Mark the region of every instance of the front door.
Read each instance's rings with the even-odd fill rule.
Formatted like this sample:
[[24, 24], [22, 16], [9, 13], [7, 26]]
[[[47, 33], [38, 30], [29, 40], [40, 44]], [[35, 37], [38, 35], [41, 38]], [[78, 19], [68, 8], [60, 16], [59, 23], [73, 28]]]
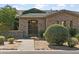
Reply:
[[36, 20], [29, 20], [28, 23], [28, 33], [29, 37], [38, 36], [38, 21]]

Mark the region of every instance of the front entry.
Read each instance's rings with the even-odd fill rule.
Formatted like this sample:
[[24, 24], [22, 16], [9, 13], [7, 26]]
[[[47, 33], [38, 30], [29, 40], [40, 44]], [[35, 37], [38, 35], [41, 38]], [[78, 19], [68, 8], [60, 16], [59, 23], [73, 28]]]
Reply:
[[38, 36], [38, 21], [36, 20], [29, 20], [28, 23], [28, 35], [29, 37]]

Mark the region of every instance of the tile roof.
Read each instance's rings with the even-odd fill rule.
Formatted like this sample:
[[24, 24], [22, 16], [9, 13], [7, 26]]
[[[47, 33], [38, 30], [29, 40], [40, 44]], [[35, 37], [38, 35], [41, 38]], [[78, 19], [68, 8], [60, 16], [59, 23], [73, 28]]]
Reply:
[[[77, 16], [79, 16], [79, 12], [75, 11], [66, 10], [62, 9], [64, 10], [42, 10], [46, 12], [47, 13], [34, 13], [22, 14], [24, 15], [21, 14], [20, 17], [45, 17], [49, 15], [54, 14], [61, 12], [65, 12], [73, 14]], [[20, 11], [22, 13], [24, 10]], [[19, 13], [20, 12], [18, 12], [18, 13]]]
[[47, 13], [31, 13], [27, 14], [21, 15], [21, 17], [44, 17], [48, 15]]

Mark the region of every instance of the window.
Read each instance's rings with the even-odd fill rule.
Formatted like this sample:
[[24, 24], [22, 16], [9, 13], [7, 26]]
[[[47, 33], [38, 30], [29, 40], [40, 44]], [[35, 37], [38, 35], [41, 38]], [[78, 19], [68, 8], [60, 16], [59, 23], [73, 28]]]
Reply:
[[70, 21], [70, 27], [73, 27], [73, 21]]
[[66, 21], [64, 21], [64, 26], [66, 26]]
[[66, 26], [66, 21], [62, 21], [62, 25]]
[[57, 21], [57, 24], [59, 24], [59, 21]]

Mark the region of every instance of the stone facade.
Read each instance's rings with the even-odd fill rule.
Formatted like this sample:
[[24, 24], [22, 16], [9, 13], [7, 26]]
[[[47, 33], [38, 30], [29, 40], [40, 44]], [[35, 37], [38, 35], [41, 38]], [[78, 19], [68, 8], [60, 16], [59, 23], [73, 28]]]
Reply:
[[58, 13], [53, 15], [53, 14], [48, 17], [47, 16], [46, 23], [46, 27], [47, 27], [52, 24], [56, 24], [57, 22], [58, 20], [60, 25], [64, 20], [66, 22], [66, 26], [69, 27], [70, 27], [70, 21], [74, 22], [73, 23], [73, 27], [78, 29], [79, 25], [79, 17], [78, 16], [67, 13], [63, 13], [65, 12], [61, 13]]
[[38, 32], [41, 30], [45, 30], [49, 25], [53, 24], [57, 24], [58, 21], [60, 25], [61, 24], [62, 24], [63, 21], [65, 21], [65, 25], [68, 27], [70, 27], [70, 23], [72, 20], [72, 23], [73, 27], [79, 29], [79, 16], [73, 13], [69, 12], [65, 11], [67, 12], [60, 12], [60, 11], [56, 13], [51, 13], [47, 15], [39, 17], [40, 16], [36, 17], [32, 17], [28, 16], [29, 17], [25, 16], [24, 17], [20, 16], [19, 21], [19, 30], [24, 32], [26, 34], [24, 35], [28, 37], [28, 21], [31, 20], [37, 20], [38, 22]]
[[42, 30], [45, 30], [46, 26], [45, 24], [46, 22], [45, 23], [46, 19], [44, 18], [28, 18], [24, 17], [26, 18], [20, 18], [19, 21], [19, 29], [20, 31], [24, 31], [26, 34], [27, 37], [28, 35], [28, 21], [31, 20], [37, 20], [38, 22], [38, 32]]
[[0, 34], [6, 36], [6, 37], [10, 35], [11, 37], [11, 35], [15, 37], [17, 39], [22, 39], [27, 37], [24, 37], [24, 32], [23, 31], [13, 30], [11, 31], [0, 33]]

